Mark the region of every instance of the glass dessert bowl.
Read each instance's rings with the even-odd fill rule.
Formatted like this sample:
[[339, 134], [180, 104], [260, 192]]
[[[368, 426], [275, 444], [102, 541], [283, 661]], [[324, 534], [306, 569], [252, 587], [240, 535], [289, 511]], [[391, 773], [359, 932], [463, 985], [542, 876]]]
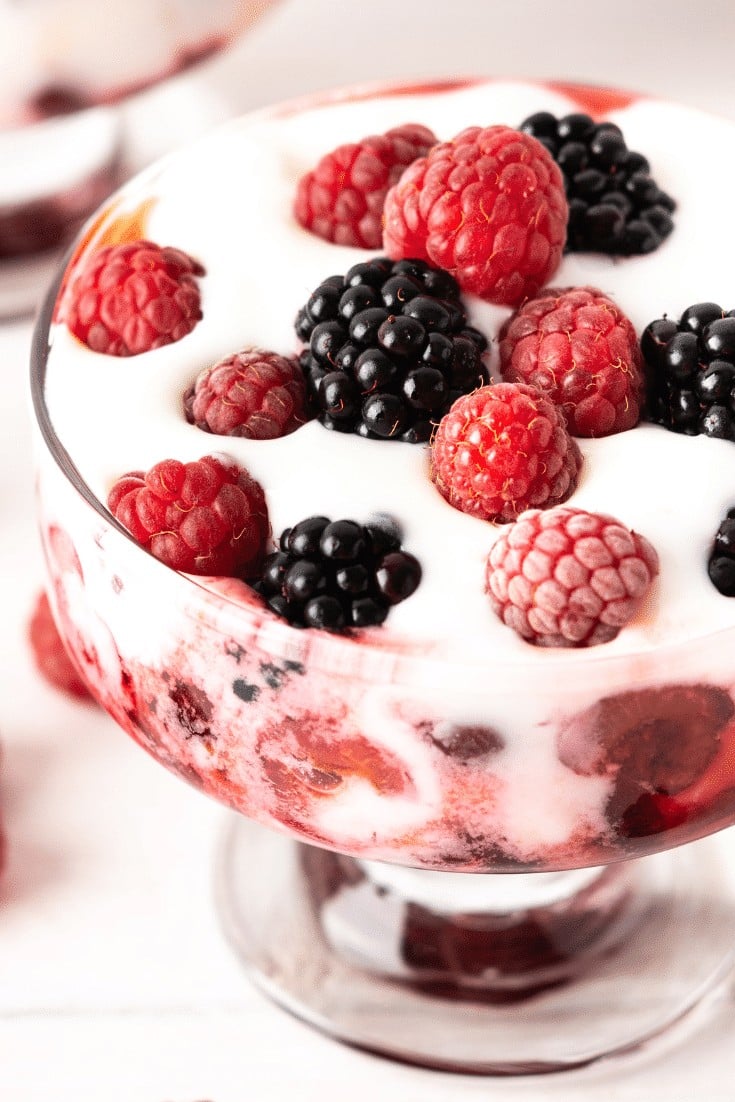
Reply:
[[[122, 190], [87, 228], [38, 321], [33, 356], [33, 394], [39, 434], [39, 502], [51, 597], [62, 636], [93, 693], [119, 724], [165, 766], [238, 813], [223, 849], [218, 890], [228, 933], [259, 984], [292, 1011], [351, 1044], [414, 1062], [463, 1071], [510, 1073], [563, 1069], [638, 1045], [679, 1019], [732, 965], [729, 904], [712, 889], [725, 881], [712, 841], [697, 841], [735, 822], [735, 668], [728, 647], [735, 633], [735, 612], [707, 577], [706, 550], [727, 507], [731, 441], [682, 435], [653, 424], [577, 442], [583, 474], [562, 499], [568, 507], [613, 514], [651, 538], [658, 554], [654, 586], [629, 624], [599, 646], [534, 646], [495, 616], [485, 593], [485, 558], [507, 524], [496, 524], [449, 504], [431, 481], [430, 448], [417, 413], [401, 441], [387, 429], [325, 432], [325, 409], [267, 438], [202, 433], [188, 389], [201, 370], [248, 346], [294, 351], [293, 318], [304, 337], [303, 301], [332, 273], [366, 262], [377, 250], [332, 243], [299, 226], [291, 213], [297, 182], [324, 150], [411, 121], [448, 136], [478, 119], [512, 125], [534, 112], [606, 111], [639, 141], [683, 125], [709, 144], [728, 124], [662, 104], [582, 89], [490, 82], [457, 82], [418, 89], [363, 90], [254, 116], [153, 168]], [[198, 569], [180, 573], [145, 550], [120, 521], [118, 479], [172, 458], [191, 464], [221, 453], [259, 480], [274, 537], [313, 516], [394, 517], [423, 574], [416, 590], [379, 617], [342, 631], [292, 624], [248, 581]], [[108, 334], [79, 337], [79, 275], [89, 259], [147, 238], [196, 258], [182, 279], [201, 283], [201, 302], [171, 339], [130, 357], [110, 352]], [[597, 253], [565, 255], [554, 283], [605, 286], [641, 329], [669, 297], [679, 310], [698, 296], [676, 284], [677, 250], [693, 248], [687, 213], [693, 178], [682, 175], [678, 227], [656, 253], [618, 261]], [[671, 538], [671, 504], [652, 500], [650, 477], [662, 461], [683, 489], [700, 490], [690, 529]], [[460, 343], [481, 330], [492, 340], [511, 308], [467, 296], [469, 317], [457, 322]], [[218, 200], [200, 223], [188, 215], [201, 170], [211, 173]], [[697, 480], [717, 459], [723, 478], [705, 493]], [[245, 199], [234, 165], [258, 164]], [[379, 571], [387, 548], [371, 550]]]
[[102, 7], [87, 0], [38, 0], [34, 2], [3, 0], [0, 4], [0, 147], [4, 168], [0, 197], [0, 317], [23, 313], [39, 303], [40, 293], [59, 261], [59, 250], [69, 244], [83, 222], [125, 177], [129, 142], [117, 105], [133, 94], [169, 78], [226, 48], [270, 7], [268, 0], [175, 0], [171, 3], [109, 3]]

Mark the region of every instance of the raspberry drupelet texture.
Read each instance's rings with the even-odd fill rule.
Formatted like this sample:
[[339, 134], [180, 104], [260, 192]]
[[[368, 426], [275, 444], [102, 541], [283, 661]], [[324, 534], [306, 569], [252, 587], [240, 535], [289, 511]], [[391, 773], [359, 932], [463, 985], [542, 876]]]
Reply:
[[674, 200], [660, 189], [650, 174], [650, 163], [642, 154], [629, 150], [621, 130], [616, 124], [608, 121], [596, 122], [587, 114], [575, 113], [558, 118], [549, 112], [538, 112], [523, 121], [520, 128], [538, 139], [550, 152], [562, 171], [569, 205], [568, 252], [596, 251], [626, 256], [649, 253], [658, 247], [675, 227], [671, 216], [676, 206]]
[[512, 521], [528, 508], [549, 508], [563, 502], [575, 489], [582, 459], [578, 446], [569, 434], [562, 414], [540, 390], [524, 384], [500, 383], [481, 388], [457, 400], [439, 425], [432, 443], [432, 477], [438, 489], [450, 504], [461, 511], [489, 521]]
[[454, 274], [461, 289], [500, 304], [516, 305], [539, 290], [557, 269], [565, 242], [568, 211], [561, 172], [548, 151], [534, 138], [505, 126], [467, 128], [452, 141], [436, 145], [425, 157], [414, 162], [388, 194], [385, 205], [384, 248], [391, 258], [418, 257]]
[[646, 366], [647, 412], [649, 419], [677, 433], [735, 440], [735, 309], [727, 312], [716, 302], [700, 302], [685, 309], [678, 320], [664, 316], [651, 322], [642, 333], [641, 347]]
[[184, 396], [184, 410], [188, 421], [205, 431], [220, 435], [236, 436], [251, 439], [275, 439], [291, 433], [308, 420], [305, 380], [297, 359], [285, 357], [273, 352], [257, 348], [248, 348], [203, 370]]
[[348, 519], [332, 521], [323, 516], [311, 516], [285, 530], [280, 537], [279, 550], [268, 556], [255, 589], [266, 599], [269, 609], [296, 626], [314, 627], [335, 632], [383, 624], [392, 606], [408, 598], [419, 585], [422, 571], [418, 560], [401, 547], [401, 533], [393, 521], [385, 517], [363, 525]]
[[337, 244], [373, 249], [381, 248], [383, 226], [383, 207], [388, 190], [396, 183], [405, 168], [415, 160], [425, 155], [438, 140], [431, 130], [419, 124], [405, 124], [380, 135], [373, 135], [354, 143], [344, 144], [323, 156], [314, 169], [301, 178], [298, 184], [293, 211], [300, 225], [322, 238]]
[[133, 472], [119, 478], [110, 491], [107, 504], [111, 512], [142, 546], [171, 568], [190, 574], [249, 578], [258, 572], [270, 533], [265, 496], [259, 483], [244, 469], [222, 457], [206, 456], [196, 461], [185, 463], [170, 459], [157, 463], [147, 472]]
[[393, 262], [382, 256], [355, 265], [343, 276], [331, 276], [316, 288], [296, 318], [296, 335], [309, 346], [301, 354], [301, 364], [319, 421], [328, 428], [374, 439], [396, 439], [412, 443], [428, 442], [435, 424], [456, 398], [487, 381], [488, 375], [482, 358], [488, 342], [483, 334], [469, 325], [456, 281], [446, 272], [412, 259]]
[[608, 642], [633, 618], [641, 607], [658, 572], [658, 556], [650, 542], [611, 517], [563, 506], [548, 510], [530, 510], [502, 532], [489, 554], [486, 573], [487, 589], [492, 606], [502, 621], [529, 642], [542, 646], [581, 647]]
[[528, 383], [544, 391], [564, 412], [570, 432], [578, 437], [599, 437], [633, 428], [639, 419], [644, 396], [644, 381], [641, 355], [634, 326], [610, 298], [594, 287], [546, 289], [537, 297], [528, 301], [505, 323], [500, 332], [500, 369], [504, 380]]
[[137, 355], [177, 341], [192, 331], [202, 316], [200, 293], [196, 277], [204, 274], [204, 270], [198, 262], [180, 250], [141, 240], [131, 243], [108, 246], [82, 260], [80, 266], [73, 272], [57, 306], [56, 319], [65, 323], [73, 334], [93, 351], [119, 357]]

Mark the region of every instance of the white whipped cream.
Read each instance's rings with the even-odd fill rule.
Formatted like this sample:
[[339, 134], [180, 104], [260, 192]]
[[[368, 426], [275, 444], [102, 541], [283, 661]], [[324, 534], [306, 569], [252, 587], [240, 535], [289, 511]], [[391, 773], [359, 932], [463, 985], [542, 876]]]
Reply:
[[[293, 317], [319, 281], [374, 253], [332, 245], [301, 229], [290, 213], [297, 179], [333, 146], [410, 121], [424, 123], [446, 140], [468, 125], [517, 124], [528, 114], [544, 108], [562, 114], [579, 108], [561, 94], [527, 83], [497, 82], [451, 91], [340, 102], [288, 114], [259, 114], [230, 124], [143, 174], [123, 191], [123, 209], [156, 196], [146, 233], [156, 242], [184, 249], [203, 263], [203, 321], [181, 342], [134, 358], [120, 359], [92, 353], [60, 326], [53, 329], [46, 396], [56, 431], [88, 485], [103, 502], [117, 476], [172, 456], [186, 462], [219, 451], [246, 466], [265, 488], [274, 534], [314, 512], [364, 521], [373, 513], [393, 513], [404, 527], [404, 545], [422, 562], [424, 577], [416, 594], [393, 610], [384, 631], [431, 645], [437, 655], [471, 655], [474, 661], [519, 657], [531, 663], [549, 662], [549, 652], [530, 646], [496, 619], [484, 594], [484, 561], [500, 528], [452, 509], [428, 479], [429, 448], [332, 433], [313, 422], [279, 441], [252, 441], [208, 435], [184, 421], [180, 397], [201, 368], [248, 345], [259, 345], [287, 354], [296, 350]], [[661, 571], [645, 609], [610, 644], [573, 652], [573, 662], [649, 650], [735, 625], [735, 603], [717, 593], [705, 573], [709, 548], [726, 509], [735, 503], [735, 444], [676, 435], [647, 424], [621, 435], [579, 442], [585, 459], [579, 485], [567, 504], [612, 515], [648, 538], [659, 552]], [[557, 286], [592, 284], [611, 295], [638, 330], [665, 313], [675, 316], [694, 301], [715, 300], [728, 309], [735, 305], [731, 272], [735, 228], [726, 216], [730, 200], [730, 151], [735, 133], [732, 123], [693, 110], [654, 100], [642, 100], [608, 115], [622, 127], [629, 146], [647, 155], [658, 184], [678, 200], [674, 233], [653, 255], [624, 259], [582, 254], [565, 257], [552, 282]], [[509, 310], [470, 299], [470, 320], [493, 338]]]

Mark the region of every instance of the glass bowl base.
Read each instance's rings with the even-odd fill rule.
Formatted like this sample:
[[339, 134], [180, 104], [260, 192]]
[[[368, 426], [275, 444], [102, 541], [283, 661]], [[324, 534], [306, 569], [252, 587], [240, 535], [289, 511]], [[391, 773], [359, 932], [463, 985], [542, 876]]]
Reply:
[[716, 845], [707, 841], [603, 869], [551, 874], [475, 875], [419, 871], [358, 861], [285, 838], [237, 816], [223, 841], [218, 872], [218, 900], [226, 935], [256, 984], [285, 1009], [336, 1039], [386, 1057], [446, 1071], [498, 1075], [536, 1074], [582, 1066], [608, 1055], [635, 1049], [681, 1019], [727, 976], [735, 956], [732, 935], [735, 906], [719, 891], [725, 873]]

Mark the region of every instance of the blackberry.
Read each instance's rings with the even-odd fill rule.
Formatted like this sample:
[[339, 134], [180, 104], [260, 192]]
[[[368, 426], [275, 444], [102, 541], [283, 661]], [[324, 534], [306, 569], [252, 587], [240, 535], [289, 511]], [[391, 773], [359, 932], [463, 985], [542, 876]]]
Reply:
[[677, 322], [667, 317], [656, 319], [642, 333], [641, 348], [646, 368], [647, 418], [675, 432], [735, 440], [735, 311], [725, 312], [717, 303], [705, 302], [688, 307]]
[[612, 122], [597, 123], [587, 114], [572, 114], [559, 118], [548, 112], [539, 112], [523, 120], [519, 129], [538, 139], [553, 156], [562, 172], [569, 206], [569, 219], [566, 248], [568, 252], [596, 251], [610, 254], [627, 256], [652, 252], [673, 230], [672, 214], [676, 207], [675, 201], [657, 186], [650, 174], [650, 165], [645, 157], [628, 149], [620, 128]]
[[482, 357], [488, 343], [482, 333], [468, 325], [458, 286], [452, 275], [418, 260], [392, 261], [382, 256], [355, 265], [343, 276], [331, 276], [315, 290], [296, 318], [296, 334], [308, 347], [302, 352], [300, 361], [319, 420], [328, 428], [376, 439], [399, 439], [414, 444], [428, 441], [436, 424], [456, 399], [489, 381]]
[[708, 572], [710, 579], [717, 590], [726, 597], [735, 597], [735, 509], [729, 509], [716, 534], [708, 562]]
[[335, 632], [382, 624], [392, 606], [404, 600], [416, 590], [421, 578], [421, 566], [416, 558], [402, 549], [400, 532], [391, 518], [383, 517], [364, 525], [345, 519], [333, 521], [324, 516], [311, 516], [281, 533], [278, 549], [266, 558], [259, 578], [254, 585], [272, 611], [298, 627], [313, 627]]

